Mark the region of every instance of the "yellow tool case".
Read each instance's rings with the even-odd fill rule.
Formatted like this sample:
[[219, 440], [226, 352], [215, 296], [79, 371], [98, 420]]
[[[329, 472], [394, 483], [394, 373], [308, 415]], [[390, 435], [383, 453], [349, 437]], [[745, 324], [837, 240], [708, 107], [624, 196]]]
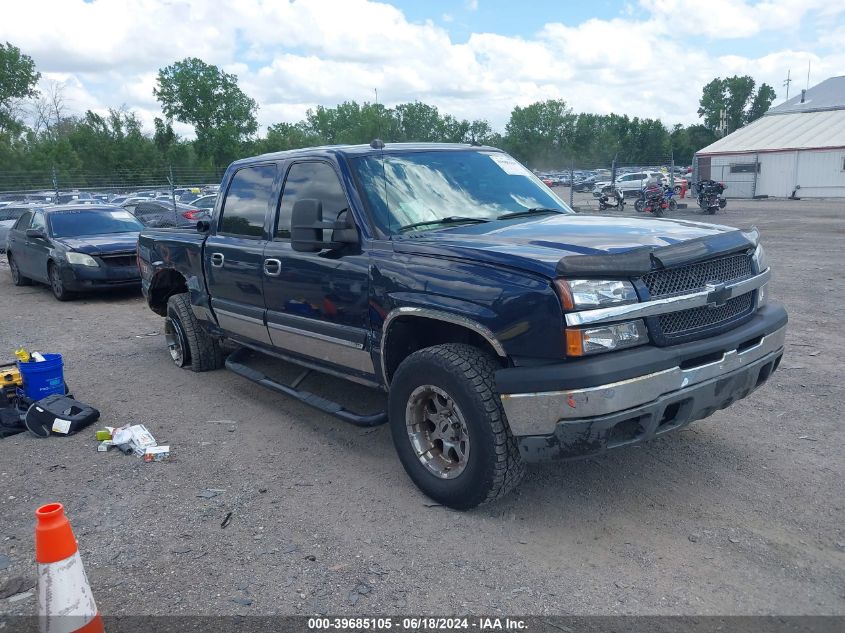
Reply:
[[21, 375], [15, 363], [0, 365], [0, 393], [10, 400], [15, 394], [15, 389], [23, 385]]

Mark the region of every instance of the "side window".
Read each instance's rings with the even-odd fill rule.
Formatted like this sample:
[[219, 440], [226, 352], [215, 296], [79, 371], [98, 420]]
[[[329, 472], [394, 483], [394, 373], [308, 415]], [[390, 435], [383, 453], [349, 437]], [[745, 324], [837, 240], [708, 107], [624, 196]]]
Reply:
[[231, 182], [223, 204], [222, 215], [218, 231], [220, 233], [252, 238], [260, 238], [263, 234], [264, 220], [272, 192], [276, 171], [276, 164], [242, 168], [236, 172]]
[[323, 217], [326, 221], [334, 221], [341, 211], [348, 208], [347, 200], [343, 189], [335, 171], [329, 164], [321, 162], [294, 163], [290, 168], [284, 186], [278, 211], [274, 238], [288, 240], [290, 236], [292, 208], [297, 200], [311, 198], [322, 201]]
[[15, 230], [23, 231], [28, 228], [33, 215], [31, 211], [27, 211], [22, 215], [14, 226]]
[[30, 228], [46, 230], [46, 224], [44, 214], [42, 211], [36, 211], [34, 215], [31, 226]]

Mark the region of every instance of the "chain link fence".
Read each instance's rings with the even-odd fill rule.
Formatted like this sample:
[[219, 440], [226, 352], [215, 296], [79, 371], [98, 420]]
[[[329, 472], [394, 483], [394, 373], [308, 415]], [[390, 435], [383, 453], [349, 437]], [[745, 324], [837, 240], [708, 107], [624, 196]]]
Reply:
[[78, 170], [72, 170], [53, 168], [36, 171], [14, 171], [0, 172], [0, 200], [23, 200], [36, 197], [41, 194], [59, 197], [61, 193], [80, 192], [105, 194], [113, 196], [141, 191], [152, 191], [169, 192], [175, 189], [190, 187], [201, 187], [219, 183], [225, 169], [180, 168], [173, 165], [158, 169], [140, 170], [123, 170], [119, 169], [106, 173], [95, 173]]

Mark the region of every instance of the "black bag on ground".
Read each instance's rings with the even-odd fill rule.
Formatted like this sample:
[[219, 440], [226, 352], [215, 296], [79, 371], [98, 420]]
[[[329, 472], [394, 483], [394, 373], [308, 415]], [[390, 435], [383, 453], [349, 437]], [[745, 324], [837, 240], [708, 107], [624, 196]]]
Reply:
[[11, 407], [0, 407], [0, 438], [7, 437], [25, 431], [26, 427], [24, 423], [22, 413], [15, 408]]
[[99, 419], [100, 415], [99, 410], [66, 396], [54, 394], [33, 403], [29, 408], [26, 414], [25, 421], [26, 427], [34, 434], [41, 437], [46, 437], [52, 433], [70, 435], [90, 425]]

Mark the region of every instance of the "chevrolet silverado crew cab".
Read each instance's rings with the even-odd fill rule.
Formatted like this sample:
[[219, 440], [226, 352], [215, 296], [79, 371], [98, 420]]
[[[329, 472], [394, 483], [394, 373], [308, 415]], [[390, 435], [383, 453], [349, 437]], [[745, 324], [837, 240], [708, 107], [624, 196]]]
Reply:
[[[137, 245], [143, 292], [152, 310], [164, 317], [169, 356], [178, 365], [198, 372], [223, 367], [357, 425], [388, 423], [402, 465], [415, 484], [437, 502], [466, 509], [501, 496], [519, 483], [527, 463], [552, 458], [576, 458], [642, 442], [706, 417], [748, 395], [767, 380], [782, 359], [787, 314], [768, 298], [770, 272], [757, 232], [688, 221], [576, 215], [519, 162], [495, 148], [464, 145], [385, 144], [377, 140], [366, 146], [336, 146], [274, 153], [237, 161], [226, 170], [211, 219], [198, 222], [197, 229], [144, 229]], [[387, 392], [385, 412], [364, 414], [300, 389], [301, 377], [290, 384], [279, 383], [247, 360], [278, 358]]]

